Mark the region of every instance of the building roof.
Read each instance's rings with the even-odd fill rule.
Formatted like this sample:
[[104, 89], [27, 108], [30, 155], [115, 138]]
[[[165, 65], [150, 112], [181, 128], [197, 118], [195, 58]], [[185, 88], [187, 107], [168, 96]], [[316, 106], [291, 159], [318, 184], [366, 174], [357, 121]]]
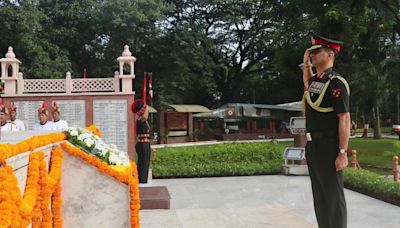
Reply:
[[206, 113], [210, 112], [210, 110], [204, 106], [200, 105], [185, 105], [181, 104], [183, 105], [169, 105], [167, 106], [173, 109], [173, 110], [177, 112], [198, 113]]
[[[217, 109], [212, 110], [208, 113], [199, 113], [192, 116], [198, 118], [218, 119], [218, 118], [222, 119], [223, 118], [234, 119], [242, 117], [248, 117], [267, 118], [272, 116], [271, 110], [279, 110], [295, 112], [301, 112], [302, 110], [301, 105], [301, 101], [297, 101], [299, 102], [294, 102], [274, 105], [262, 104], [257, 104], [235, 103], [228, 103], [224, 105]], [[227, 110], [232, 110], [232, 116], [227, 116]]]
[[147, 105], [148, 107], [149, 112], [152, 113], [157, 113], [157, 110], [151, 106], [149, 105]]
[[279, 104], [274, 105], [264, 104], [257, 104], [237, 103], [228, 103], [220, 107], [221, 108], [237, 107], [250, 108], [270, 109], [280, 110], [293, 111], [302, 111], [301, 105], [301, 101], [297, 101], [299, 102], [294, 102]]

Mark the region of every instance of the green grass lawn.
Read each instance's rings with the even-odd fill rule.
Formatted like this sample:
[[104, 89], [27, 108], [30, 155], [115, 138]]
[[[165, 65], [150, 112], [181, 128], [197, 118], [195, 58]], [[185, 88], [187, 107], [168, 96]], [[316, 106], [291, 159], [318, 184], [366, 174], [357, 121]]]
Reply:
[[[357, 150], [357, 159], [363, 168], [376, 173], [383, 175], [391, 175], [391, 171], [389, 170], [370, 167], [367, 167], [367, 165], [378, 167], [385, 167], [391, 169], [393, 165], [392, 158], [394, 154], [400, 157], [400, 141], [396, 140], [388, 139], [383, 139], [361, 138], [354, 138], [349, 141], [349, 148]], [[279, 142], [279, 144], [285, 147], [289, 147], [293, 146], [293, 142]]]
[[[400, 141], [396, 140], [388, 139], [383, 139], [359, 138], [353, 138], [355, 139], [350, 139], [349, 148], [357, 150], [357, 159], [361, 166], [364, 164], [369, 165], [383, 167], [392, 168], [393, 163], [392, 160], [393, 155], [400, 156]], [[376, 171], [375, 169], [370, 171]]]
[[[391, 134], [392, 128], [390, 127], [382, 127], [381, 129], [381, 133]], [[358, 128], [357, 130], [356, 128], [356, 133], [363, 133], [363, 129], [362, 128]], [[373, 133], [374, 132], [374, 128], [369, 128], [368, 131], [369, 133]]]

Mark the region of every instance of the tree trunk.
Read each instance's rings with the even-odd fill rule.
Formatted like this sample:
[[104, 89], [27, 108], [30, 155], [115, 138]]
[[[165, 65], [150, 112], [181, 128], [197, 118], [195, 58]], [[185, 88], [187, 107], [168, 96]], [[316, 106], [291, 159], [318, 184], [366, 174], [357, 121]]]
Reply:
[[362, 137], [364, 138], [368, 138], [368, 133], [370, 118], [370, 113], [369, 111], [367, 112], [364, 111], [363, 114], [363, 121], [364, 125], [363, 128], [363, 132]]
[[374, 139], [379, 139], [381, 138], [381, 134], [380, 119], [380, 114], [379, 105], [377, 101], [375, 103], [374, 111], [375, 109], [374, 115], [375, 113], [375, 117], [374, 120], [375, 118], [374, 129]]

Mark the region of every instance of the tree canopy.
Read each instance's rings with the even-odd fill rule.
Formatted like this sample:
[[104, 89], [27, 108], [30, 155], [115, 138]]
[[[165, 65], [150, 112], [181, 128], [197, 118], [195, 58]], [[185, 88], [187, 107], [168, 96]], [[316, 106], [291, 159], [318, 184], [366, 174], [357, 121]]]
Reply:
[[398, 100], [400, 89], [399, 69], [400, 65], [400, 0], [341, 0], [337, 1], [305, 0], [272, 1], [266, 0], [81, 0], [56, 1], [36, 0], [15, 1], [0, 0], [0, 53], [3, 57], [9, 46], [13, 46], [18, 58], [23, 62], [21, 70], [26, 78], [63, 78], [66, 71], [71, 71], [74, 77], [82, 77], [83, 68], [87, 69], [88, 77], [112, 77], [117, 67], [116, 58], [120, 55], [125, 44], [129, 45], [133, 54], [137, 57], [135, 89], [140, 89], [143, 72], [153, 72], [156, 102], [201, 104], [214, 108], [228, 102], [262, 103], [271, 104], [289, 102], [300, 100], [303, 92], [300, 67], [304, 51], [309, 45], [308, 33], [312, 32], [343, 41], [344, 45], [335, 65], [336, 70], [347, 78], [352, 88], [352, 110], [367, 119], [372, 110], [379, 111], [379, 106], [386, 113], [393, 113], [392, 107]]

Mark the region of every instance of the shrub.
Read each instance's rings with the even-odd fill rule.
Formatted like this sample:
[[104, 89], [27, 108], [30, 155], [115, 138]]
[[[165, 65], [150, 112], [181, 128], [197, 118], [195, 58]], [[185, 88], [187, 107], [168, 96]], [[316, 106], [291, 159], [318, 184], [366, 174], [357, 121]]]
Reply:
[[347, 187], [354, 190], [388, 202], [398, 205], [400, 205], [400, 183], [389, 179], [385, 179], [385, 178], [371, 171], [355, 169], [348, 168], [344, 170], [344, 180]]
[[157, 149], [157, 158], [152, 161], [153, 175], [156, 178], [191, 177], [227, 176], [267, 174], [276, 174], [280, 172], [283, 161], [283, 155], [284, 147], [274, 143], [234, 143], [230, 144], [223, 144], [200, 146], [165, 148]]

